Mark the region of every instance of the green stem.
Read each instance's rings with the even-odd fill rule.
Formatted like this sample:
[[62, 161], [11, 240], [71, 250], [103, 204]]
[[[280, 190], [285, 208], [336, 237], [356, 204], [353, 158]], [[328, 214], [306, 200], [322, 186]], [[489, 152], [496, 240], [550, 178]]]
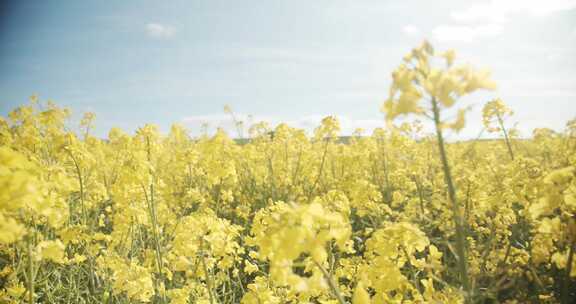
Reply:
[[29, 237], [27, 241], [28, 257], [28, 273], [27, 277], [28, 293], [28, 302], [29, 304], [33, 304], [35, 303], [34, 298], [34, 279], [35, 279], [33, 256], [32, 257], [33, 251], [32, 244], [30, 239]]
[[[82, 177], [82, 172], [78, 161], [69, 149], [68, 152], [75, 166], [76, 171], [78, 178], [80, 194], [80, 199], [82, 216], [81, 221], [83, 225], [88, 226], [88, 219], [85, 201], [84, 181]], [[94, 293], [96, 288], [96, 278], [93, 269], [94, 269], [93, 260], [89, 254], [88, 258], [89, 270], [88, 278], [89, 276], [89, 289], [91, 293]]]
[[[153, 237], [156, 256], [157, 272], [158, 277], [158, 281], [162, 282], [162, 276], [163, 278], [162, 269], [162, 259], [163, 261], [161, 250], [159, 238], [158, 227], [157, 215], [154, 197], [154, 177], [152, 169], [150, 169], [149, 172], [151, 179], [149, 187], [150, 197], [147, 201], [148, 201], [148, 206], [152, 227], [152, 231]], [[146, 137], [147, 151], [147, 156], [149, 163], [151, 160], [151, 154], [150, 141], [148, 137]], [[166, 303], [165, 296], [163, 292], [160, 296], [162, 303]], [[160, 288], [157, 287], [157, 292], [160, 293]], [[144, 190], [145, 196], [147, 192]]]
[[[205, 254], [204, 249], [201, 253], [201, 262], [203, 267], [204, 275], [205, 273], [206, 285], [209, 296], [210, 304], [215, 304], [215, 300], [212, 291], [213, 288], [211, 278], [209, 274], [207, 265], [205, 261]], [[204, 243], [202, 239], [202, 247], [204, 247]]]
[[319, 268], [323, 275], [329, 287], [333, 294], [336, 298], [338, 300], [339, 304], [346, 304], [346, 302], [340, 292], [336, 284], [329, 273], [324, 268], [321, 264], [314, 260], [313, 260], [317, 267]]
[[561, 298], [561, 302], [562, 304], [566, 304], [571, 303], [570, 296], [570, 288], [571, 276], [570, 278], [571, 273], [573, 260], [574, 256], [574, 252], [576, 245], [576, 237], [573, 237], [572, 241], [570, 242], [570, 246], [568, 258], [565, 271], [565, 276], [562, 283]]
[[325, 141], [323, 152], [319, 169], [317, 177], [314, 182], [308, 196], [310, 200], [316, 189], [318, 184], [320, 181], [322, 176], [328, 150], [328, 146], [330, 139], [326, 138]]
[[507, 146], [508, 151], [512, 161], [513, 159], [514, 161], [514, 154], [511, 145], [509, 137], [508, 132], [504, 126], [502, 118], [499, 114], [497, 117], [500, 127], [503, 132], [505, 138], [505, 142]]
[[433, 115], [438, 143], [445, 179], [447, 185], [449, 198], [452, 204], [453, 212], [453, 217], [456, 233], [456, 250], [458, 266], [458, 271], [460, 276], [460, 280], [465, 292], [465, 303], [470, 303], [471, 293], [471, 287], [468, 275], [468, 269], [466, 253], [466, 240], [464, 227], [459, 205], [456, 198], [456, 190], [452, 178], [443, 136], [439, 109], [437, 101], [433, 97], [432, 101]]
[[422, 188], [418, 179], [414, 174], [412, 177], [412, 178], [417, 188], [421, 213], [420, 216], [423, 217], [425, 216], [425, 211], [423, 193]]
[[71, 151], [67, 150], [75, 166], [76, 172], [78, 176], [79, 187], [80, 193], [80, 199], [82, 216], [81, 220], [85, 226], [86, 224], [87, 226], [87, 212], [86, 210], [84, 196], [85, 198], [84, 189], [84, 183], [83, 181], [81, 169], [79, 163], [74, 156]]

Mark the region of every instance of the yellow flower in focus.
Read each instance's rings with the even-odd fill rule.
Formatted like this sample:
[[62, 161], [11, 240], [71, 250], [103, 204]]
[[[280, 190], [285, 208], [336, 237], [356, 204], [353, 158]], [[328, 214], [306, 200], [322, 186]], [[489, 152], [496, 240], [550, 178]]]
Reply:
[[245, 266], [244, 271], [249, 274], [253, 273], [258, 271], [258, 266], [246, 260], [245, 262]]

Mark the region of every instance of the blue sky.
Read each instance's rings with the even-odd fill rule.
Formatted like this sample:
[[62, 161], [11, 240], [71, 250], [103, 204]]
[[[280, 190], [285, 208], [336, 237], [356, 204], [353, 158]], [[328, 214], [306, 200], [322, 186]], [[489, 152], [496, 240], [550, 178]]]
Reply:
[[439, 50], [454, 48], [462, 60], [491, 70], [499, 86], [497, 91], [472, 95], [463, 100], [464, 104], [473, 106], [467, 127], [458, 137], [474, 137], [480, 125], [480, 110], [483, 103], [493, 97], [502, 97], [517, 113], [512, 119], [525, 136], [535, 127], [562, 128], [566, 121], [576, 116], [576, 0], [481, 0], [459, 1], [294, 0], [238, 1], [224, 0], [122, 1], [5, 1], [0, 1], [0, 115], [4, 116], [33, 94], [71, 108], [78, 119], [85, 110], [97, 113], [96, 133], [103, 137], [112, 126], [132, 131], [146, 123], [156, 123], [165, 131], [174, 122], [182, 123], [197, 135], [203, 122], [209, 123], [211, 129], [221, 126], [231, 130], [230, 118], [222, 109], [228, 104], [241, 119], [266, 120], [275, 123], [286, 121], [297, 127], [312, 129], [324, 115], [338, 115], [345, 134], [359, 126], [368, 130], [383, 125], [383, 114], [378, 111], [388, 91], [391, 71], [400, 63], [402, 56], [426, 37]]

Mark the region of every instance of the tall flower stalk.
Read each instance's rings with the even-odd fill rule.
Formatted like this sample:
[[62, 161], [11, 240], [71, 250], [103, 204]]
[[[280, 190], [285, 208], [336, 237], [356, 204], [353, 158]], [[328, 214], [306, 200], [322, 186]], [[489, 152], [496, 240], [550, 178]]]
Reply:
[[471, 289], [468, 273], [466, 247], [466, 239], [461, 210], [456, 197], [456, 190], [454, 185], [450, 168], [441, 126], [440, 114], [437, 101], [432, 99], [433, 114], [439, 150], [446, 184], [448, 191], [448, 196], [452, 205], [453, 211], [453, 220], [456, 232], [456, 253], [458, 256], [458, 271], [460, 275], [461, 284], [465, 291], [469, 294]]
[[[399, 116], [409, 114], [423, 116], [431, 119], [434, 123], [441, 161], [449, 200], [451, 204], [453, 216], [453, 223], [455, 228], [457, 269], [461, 286], [465, 293], [465, 299], [467, 303], [471, 302], [473, 292], [468, 273], [466, 250], [467, 246], [465, 229], [457, 197], [457, 191], [452, 178], [443, 133], [444, 128], [459, 131], [465, 126], [465, 108], [460, 108], [456, 113], [456, 118], [452, 121], [444, 121], [441, 117], [442, 111], [453, 108], [457, 103], [459, 98], [480, 89], [492, 89], [496, 86], [489, 78], [489, 71], [478, 71], [468, 66], [454, 66], [455, 52], [450, 50], [435, 56], [435, 51], [427, 41], [404, 57], [404, 62], [392, 74], [393, 82], [390, 89], [389, 98], [384, 102], [382, 110], [386, 113], [386, 118], [390, 121]], [[438, 56], [445, 61], [445, 66], [441, 67], [434, 66]], [[424, 99], [430, 100], [429, 108], [420, 102]]]

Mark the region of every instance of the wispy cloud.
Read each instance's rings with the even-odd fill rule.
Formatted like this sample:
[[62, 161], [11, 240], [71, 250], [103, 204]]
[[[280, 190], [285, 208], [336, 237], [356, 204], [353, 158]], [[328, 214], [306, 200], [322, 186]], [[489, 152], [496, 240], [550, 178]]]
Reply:
[[576, 8], [576, 0], [549, 0], [545, 1], [537, 0], [492, 0], [486, 3], [482, 3], [473, 5], [464, 10], [452, 12], [451, 17], [457, 21], [468, 22], [484, 21], [488, 20], [494, 22], [504, 22], [508, 20], [509, 16], [515, 13], [528, 13], [534, 15], [545, 16], [558, 11], [567, 10]]
[[416, 36], [420, 34], [421, 32], [421, 31], [417, 26], [410, 24], [403, 26], [402, 28], [402, 32], [407, 35], [410, 36]]
[[171, 26], [158, 23], [148, 23], [146, 26], [146, 31], [149, 36], [153, 38], [162, 39], [167, 39], [172, 38], [175, 34], [175, 29]]
[[493, 37], [500, 35], [503, 31], [503, 26], [493, 23], [495, 24], [486, 24], [474, 26], [458, 25], [441, 25], [433, 29], [433, 37], [438, 41], [452, 41], [473, 42], [477, 41], [482, 38]]

